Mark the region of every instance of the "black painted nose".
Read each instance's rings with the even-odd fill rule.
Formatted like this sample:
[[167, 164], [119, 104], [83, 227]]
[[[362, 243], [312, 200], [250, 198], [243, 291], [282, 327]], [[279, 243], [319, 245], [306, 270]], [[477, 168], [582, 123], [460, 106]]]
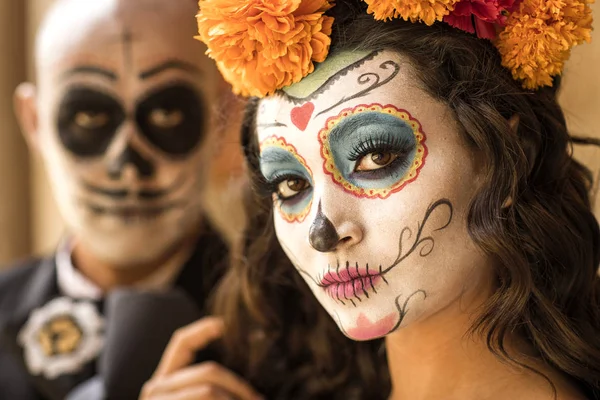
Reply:
[[320, 252], [331, 252], [335, 249], [340, 240], [339, 236], [333, 223], [323, 214], [321, 204], [319, 202], [317, 215], [310, 228], [309, 233], [309, 242], [314, 249]]
[[153, 164], [134, 149], [128, 145], [126, 149], [115, 159], [108, 165], [108, 174], [110, 178], [115, 180], [120, 179], [124, 170], [127, 165], [133, 165], [138, 172], [139, 178], [149, 178], [153, 176], [155, 172], [155, 168]]

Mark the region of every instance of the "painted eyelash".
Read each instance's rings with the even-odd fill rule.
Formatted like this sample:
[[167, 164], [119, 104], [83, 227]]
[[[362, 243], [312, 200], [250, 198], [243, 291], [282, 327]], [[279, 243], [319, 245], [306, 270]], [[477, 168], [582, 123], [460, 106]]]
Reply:
[[356, 161], [371, 153], [380, 152], [387, 152], [399, 154], [404, 153], [408, 153], [410, 150], [410, 143], [402, 137], [388, 132], [385, 136], [375, 138], [371, 137], [357, 142], [354, 145], [348, 156], [349, 161]]

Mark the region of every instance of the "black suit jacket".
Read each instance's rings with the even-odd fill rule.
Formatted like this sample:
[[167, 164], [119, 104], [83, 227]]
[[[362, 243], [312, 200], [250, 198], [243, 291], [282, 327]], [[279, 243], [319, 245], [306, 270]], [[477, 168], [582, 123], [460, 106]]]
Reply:
[[[109, 295], [102, 306], [106, 319], [106, 342], [99, 358], [85, 367], [90, 372], [106, 386], [106, 392], [102, 397], [108, 399], [136, 399], [143, 383], [151, 376], [173, 331], [202, 316], [210, 289], [220, 277], [226, 265], [226, 246], [212, 230], [200, 239], [194, 253], [184, 266], [176, 282], [174, 290], [165, 294], [156, 294], [132, 292], [117, 292]], [[65, 375], [53, 380], [29, 374], [25, 365], [22, 348], [17, 341], [18, 334], [33, 310], [42, 306], [60, 295], [57, 284], [55, 257], [22, 262], [0, 275], [0, 400], [60, 400], [70, 397], [76, 377]], [[204, 358], [213, 358], [206, 353]]]

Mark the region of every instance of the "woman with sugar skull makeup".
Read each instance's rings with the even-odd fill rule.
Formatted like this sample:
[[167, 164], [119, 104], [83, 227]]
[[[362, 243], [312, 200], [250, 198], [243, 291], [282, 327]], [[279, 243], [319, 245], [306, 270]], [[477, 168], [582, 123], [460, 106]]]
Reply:
[[590, 39], [592, 16], [588, 0], [542, 1], [403, 0], [329, 1], [324, 0], [266, 1], [200, 0], [199, 35], [236, 93], [251, 97], [242, 134], [249, 169], [256, 191], [244, 261], [229, 271], [219, 289], [217, 309], [225, 315], [231, 361], [272, 398], [447, 399], [587, 399], [600, 397], [600, 281], [596, 272], [600, 261], [600, 231], [590, 208], [588, 171], [571, 157], [571, 138], [556, 98], [562, 68], [572, 47]]

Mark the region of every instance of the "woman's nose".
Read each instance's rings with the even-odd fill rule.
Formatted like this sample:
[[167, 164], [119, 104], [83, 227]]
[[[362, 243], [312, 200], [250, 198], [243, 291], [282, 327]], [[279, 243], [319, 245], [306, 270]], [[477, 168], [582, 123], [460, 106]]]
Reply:
[[362, 230], [354, 223], [350, 221], [342, 221], [337, 228], [330, 219], [324, 214], [321, 202], [319, 202], [317, 214], [309, 230], [309, 243], [314, 249], [320, 252], [330, 252], [341, 249], [343, 247], [348, 247], [356, 244], [362, 240]]

